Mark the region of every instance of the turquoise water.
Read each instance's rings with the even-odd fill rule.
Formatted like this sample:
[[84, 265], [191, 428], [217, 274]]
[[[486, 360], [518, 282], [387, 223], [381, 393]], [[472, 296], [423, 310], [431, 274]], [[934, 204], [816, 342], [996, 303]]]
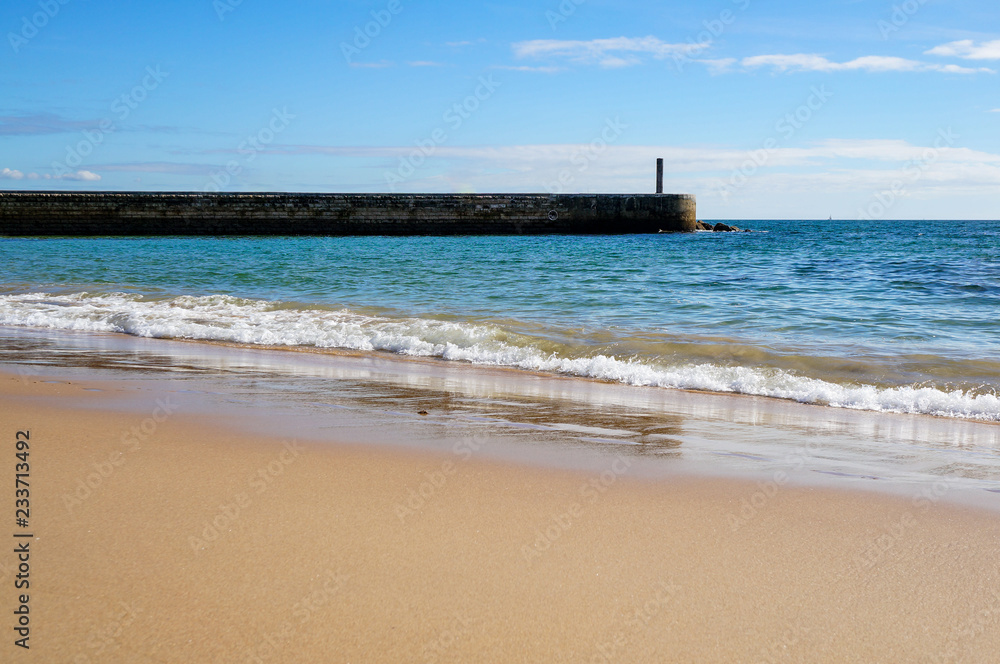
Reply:
[[372, 350], [577, 375], [652, 387], [698, 389], [764, 395], [832, 406], [1000, 421], [1000, 324], [1000, 222], [870, 222], [760, 221], [739, 223], [759, 232], [597, 237], [21, 239], [0, 239], [0, 325], [117, 332], [141, 336], [214, 340], [266, 345]]

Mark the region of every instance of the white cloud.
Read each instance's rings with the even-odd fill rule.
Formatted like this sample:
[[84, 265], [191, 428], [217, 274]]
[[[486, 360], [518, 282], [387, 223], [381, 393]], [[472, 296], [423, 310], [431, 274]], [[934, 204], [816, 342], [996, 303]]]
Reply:
[[[593, 142], [499, 146], [441, 146], [400, 190], [418, 192], [499, 192], [628, 193], [653, 191], [655, 158], [665, 158], [666, 191], [697, 195], [700, 215], [707, 218], [809, 218], [828, 215], [851, 217], [879, 191], [890, 190], [902, 182], [906, 192], [892, 212], [896, 219], [935, 215], [944, 218], [983, 218], [1000, 205], [1000, 154], [952, 146], [960, 138], [943, 129], [918, 143], [895, 139], [831, 139], [799, 146], [764, 149], [762, 144], [740, 147], [710, 146], [629, 145], [602, 141], [600, 127], [595, 127]], [[384, 174], [397, 168], [401, 156], [412, 152], [413, 146], [322, 146], [273, 144], [265, 149], [269, 154], [323, 154], [337, 164], [372, 172], [373, 177], [357, 191], [384, 190]], [[724, 198], [721, 193], [736, 173], [749, 172], [746, 181]]]
[[921, 72], [930, 71], [962, 74], [985, 73], [996, 73], [989, 68], [968, 68], [955, 65], [944, 65], [927, 63], [903, 58], [887, 56], [863, 56], [847, 62], [833, 62], [822, 56], [814, 54], [776, 54], [746, 57], [741, 60], [741, 66], [748, 68], [769, 67], [782, 72], [788, 71], [795, 72], [815, 71], [822, 72], [851, 71], [886, 72]]
[[1000, 108], [995, 108], [997, 109], [993, 109], [989, 112], [997, 113], [1000, 113]]
[[42, 179], [53, 180], [88, 181], [99, 181], [103, 178], [94, 172], [83, 170], [79, 170], [73, 173], [68, 173], [54, 176], [49, 174], [41, 175], [33, 172], [25, 174], [22, 171], [5, 168], [0, 171], [0, 179], [22, 180], [26, 178], [32, 180]]
[[410, 66], [415, 67], [438, 67], [445, 66], [444, 64], [432, 61], [413, 61], [406, 63]]
[[770, 66], [781, 71], [793, 70], [806, 71], [827, 70], [833, 64], [825, 58], [817, 55], [796, 54], [794, 55], [763, 55], [742, 58], [741, 64], [745, 67], [752, 68], [763, 66]]
[[1000, 40], [987, 41], [977, 44], [972, 40], [959, 40], [935, 47], [925, 52], [925, 54], [952, 57], [975, 60], [1000, 60]]
[[722, 73], [730, 71], [734, 65], [739, 61], [735, 58], [723, 58], [721, 59], [699, 59], [696, 61], [705, 64], [710, 69], [711, 73]]
[[710, 44], [674, 44], [666, 43], [652, 36], [640, 38], [631, 38], [623, 37], [585, 41], [559, 40], [534, 40], [515, 43], [512, 47], [515, 55], [520, 58], [542, 58], [546, 57], [561, 58], [580, 64], [595, 64], [607, 68], [614, 68], [640, 64], [644, 55], [659, 59], [696, 53], [707, 48]]
[[60, 176], [56, 176], [52, 179], [59, 179], [77, 181], [99, 181], [103, 178], [99, 175], [90, 171], [84, 170], [79, 170], [74, 173], [65, 174]]
[[[903, 140], [891, 139], [874, 140], [870, 139], [829, 139], [818, 143], [813, 147], [802, 149], [791, 148], [778, 151], [790, 156], [797, 156], [805, 159], [822, 160], [845, 159], [866, 160], [879, 162], [900, 163], [925, 160], [932, 149], [935, 163], [988, 164], [1000, 165], [1000, 155], [959, 147], [932, 147], [915, 145]], [[942, 136], [948, 136], [950, 132], [942, 131]], [[949, 139], [952, 143], [957, 136]]]
[[[746, 150], [721, 147], [672, 147], [609, 145], [601, 152], [589, 144], [561, 144], [557, 145], [529, 145], [498, 147], [440, 147], [437, 154], [445, 158], [479, 161], [492, 168], [510, 169], [515, 172], [529, 172], [537, 165], [544, 168], [552, 165], [580, 163], [582, 157], [590, 157], [586, 171], [588, 175], [593, 171], [603, 178], [619, 171], [642, 170], [657, 157], [664, 157], [666, 172], [685, 173], [728, 171], [739, 166], [749, 157]], [[871, 162], [887, 164], [892, 168], [908, 162], [924, 160], [932, 149], [934, 162], [942, 164], [985, 165], [1000, 168], [1000, 155], [958, 147], [932, 147], [933, 141], [928, 145], [916, 145], [904, 140], [888, 139], [830, 139], [805, 147], [778, 148], [770, 152], [767, 167], [798, 169], [805, 166], [819, 166], [832, 162]], [[375, 148], [382, 157], [384, 148]]]
[[[973, 217], [979, 214], [970, 199], [979, 196], [977, 206], [1000, 200], [1000, 155], [959, 148], [936, 148], [931, 138], [922, 145], [896, 140], [830, 140], [811, 146], [774, 149], [761, 167], [755, 167], [752, 155], [759, 152], [722, 147], [691, 147], [611, 145], [599, 152], [590, 144], [568, 145], [530, 145], [499, 148], [452, 147], [440, 149], [441, 168], [407, 184], [415, 191], [547, 191], [573, 193], [653, 191], [655, 158], [665, 158], [666, 191], [696, 194], [701, 216], [721, 218], [771, 218], [776, 214], [803, 218], [837, 212], [840, 216], [854, 216], [859, 208], [868, 204], [874, 192], [896, 189], [901, 181], [906, 193], [892, 213], [900, 218], [912, 218], [914, 214], [936, 214], [950, 202], [954, 210], [947, 214]], [[752, 165], [744, 184], [731, 189], [728, 197], [721, 194], [746, 164]], [[969, 205], [958, 214], [958, 204]]]
[[[707, 49], [712, 43], [670, 44], [651, 36], [640, 38], [623, 37], [582, 41], [541, 39], [513, 43], [512, 48], [517, 58], [556, 58], [579, 64], [596, 65], [606, 68], [617, 68], [641, 64], [646, 56], [658, 59], [687, 57]], [[730, 71], [738, 64], [747, 69], [766, 67], [782, 72], [827, 72], [850, 71], [883, 72], [934, 72], [958, 74], [997, 73], [986, 67], [971, 68], [952, 64], [929, 63], [900, 57], [872, 55], [859, 57], [845, 62], [835, 62], [819, 54], [772, 54], [735, 58], [703, 59], [696, 60], [709, 68], [712, 74]], [[938, 47], [926, 53], [938, 55], [957, 55], [969, 59], [1000, 59], [1000, 40], [976, 46], [970, 39]], [[559, 71], [555, 68], [524, 69], [522, 71]]]
[[[665, 158], [665, 171], [677, 173], [723, 173], [738, 167], [749, 158], [750, 152], [744, 149], [720, 147], [636, 146], [582, 144], [542, 144], [486, 147], [466, 146], [439, 146], [434, 153], [435, 159], [466, 164], [463, 169], [484, 169], [491, 173], [504, 172], [505, 177], [520, 173], [528, 177], [539, 177], [531, 174], [568, 166], [576, 174], [578, 164], [586, 162], [588, 167], [580, 172], [598, 182], [624, 174], [642, 171], [659, 156]], [[893, 168], [910, 161], [923, 160], [932, 149], [935, 163], [980, 164], [1000, 168], [1000, 155], [959, 147], [933, 147], [896, 139], [829, 139], [804, 147], [780, 147], [768, 152], [767, 168], [786, 168], [821, 167], [829, 163], [869, 162], [865, 168], [873, 168], [882, 163]], [[269, 154], [306, 155], [313, 154], [351, 158], [378, 158], [393, 162], [413, 148], [405, 146], [349, 146], [271, 145], [263, 151]], [[957, 136], [947, 141], [953, 144]]]

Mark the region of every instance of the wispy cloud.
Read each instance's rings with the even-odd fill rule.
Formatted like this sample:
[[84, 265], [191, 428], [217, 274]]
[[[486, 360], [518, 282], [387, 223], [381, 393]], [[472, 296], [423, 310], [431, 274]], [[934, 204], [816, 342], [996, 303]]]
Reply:
[[[909, 161], [921, 159], [927, 147], [896, 139], [829, 139], [807, 146], [775, 149], [767, 166], [798, 168], [835, 160], [856, 160], [897, 165]], [[733, 169], [747, 159], [746, 149], [714, 147], [631, 146], [619, 145], [607, 147], [607, 175], [627, 164], [638, 165], [643, 169], [657, 157], [666, 157], [665, 169], [669, 172], [701, 172]], [[445, 159], [475, 161], [491, 168], [520, 172], [526, 172], [554, 164], [571, 163], [574, 156], [592, 153], [593, 147], [588, 144], [534, 144], [505, 146], [440, 146], [434, 154]], [[325, 155], [333, 157], [376, 158], [394, 158], [412, 148], [405, 146], [357, 146], [287, 145], [271, 144], [263, 152], [269, 154], [294, 155]], [[936, 148], [937, 161], [942, 163], [989, 164], [1000, 167], [1000, 155], [961, 147]], [[600, 161], [595, 159], [591, 166], [598, 170], [606, 160], [602, 154]]]
[[564, 70], [562, 67], [554, 66], [495, 66], [494, 69], [526, 72], [549, 73], [556, 73]]
[[100, 120], [79, 121], [67, 119], [52, 113], [35, 113], [29, 114], [0, 116], [0, 135], [42, 135], [72, 132], [92, 128], [98, 124]]
[[925, 54], [976, 60], [1000, 60], [1000, 40], [987, 41], [978, 44], [972, 40], [968, 39], [951, 42], [935, 47], [925, 52]]
[[[274, 144], [263, 146], [258, 150], [258, 154], [287, 155], [293, 156], [304, 155], [320, 155], [354, 157], [393, 157], [399, 155], [399, 148], [393, 147], [371, 147], [307, 145], [293, 144]], [[206, 155], [221, 154], [240, 154], [240, 150], [236, 148], [226, 148], [224, 149], [208, 149], [193, 151], [194, 154]]]
[[447, 66], [443, 63], [431, 61], [412, 61], [407, 63], [410, 67], [438, 67]]
[[[103, 178], [99, 174], [86, 170], [79, 170], [74, 173], [70, 173], [52, 177], [51, 179], [56, 179], [80, 181], [99, 181]], [[50, 178], [47, 176], [42, 176], [46, 179]]]
[[733, 66], [739, 62], [736, 58], [722, 58], [720, 59], [698, 59], [696, 61], [705, 65], [708, 67], [711, 73], [723, 73], [731, 70]]
[[179, 175], [210, 176], [221, 168], [217, 165], [189, 163], [167, 162], [157, 162], [115, 163], [95, 165], [102, 171], [149, 173], [157, 173]]
[[[0, 136], [34, 136], [76, 132], [88, 130], [97, 131], [103, 123], [110, 121], [109, 117], [105, 119], [72, 120], [56, 114], [43, 112], [37, 113], [10, 115], [0, 115]], [[181, 132], [214, 133], [191, 127], [181, 127], [166, 125], [138, 125], [120, 126], [116, 123], [115, 130], [140, 132], [176, 134]]]
[[769, 67], [780, 72], [804, 72], [808, 71], [825, 72], [852, 71], [883, 72], [936, 72], [960, 74], [996, 73], [988, 68], [970, 68], [953, 65], [944, 65], [922, 62], [898, 57], [884, 56], [864, 56], [845, 62], [835, 62], [817, 54], [776, 54], [745, 57], [739, 63], [744, 67], [750, 69], [762, 67]]
[[1000, 108], [995, 108], [997, 109], [993, 109], [989, 112], [997, 113], [1000, 113]]
[[[439, 192], [466, 191], [520, 192], [563, 191], [567, 193], [652, 191], [655, 158], [664, 157], [668, 191], [697, 194], [703, 214], [757, 216], [775, 213], [775, 205], [781, 206], [781, 215], [795, 217], [814, 210], [819, 200], [825, 206], [847, 205], [868, 200], [873, 191], [890, 189], [916, 165], [926, 164], [918, 180], [906, 180], [908, 204], [897, 208], [898, 215], [915, 215], [921, 201], [943, 205], [963, 201], [968, 196], [1000, 196], [1000, 154], [959, 147], [938, 147], [932, 135], [926, 141], [833, 139], [799, 146], [779, 147], [770, 152], [766, 164], [729, 200], [721, 198], [720, 186], [747, 163], [753, 147], [709, 145], [686, 146], [609, 144], [597, 152], [592, 143], [491, 146], [438, 146], [424, 175], [407, 182], [412, 191]], [[262, 153], [288, 155], [324, 155], [334, 164], [355, 165], [358, 173], [395, 167], [400, 156], [412, 150], [412, 145], [362, 146], [270, 144]], [[382, 179], [376, 175], [368, 184], [358, 186], [357, 191], [377, 190]], [[852, 214], [854, 209], [845, 207], [841, 214]]]
[[708, 48], [709, 44], [673, 44], [664, 42], [655, 37], [649, 36], [641, 38], [631, 38], [623, 37], [585, 41], [561, 40], [535, 40], [513, 43], [512, 48], [518, 58], [562, 58], [578, 64], [597, 65], [607, 68], [614, 68], [640, 64], [645, 56], [662, 59], [681, 54], [689, 55]]
[[394, 63], [387, 61], [379, 61], [381, 62], [371, 63], [351, 62], [348, 66], [355, 68], [364, 68], [373, 69], [386, 68], [394, 66]]
[[45, 174], [41, 175], [33, 172], [25, 173], [16, 169], [3, 168], [0, 172], [0, 179], [19, 180], [27, 179], [30, 180], [37, 180], [41, 179], [48, 180], [90, 181], [99, 181], [102, 179], [100, 175], [86, 170], [79, 170], [75, 172], [56, 175]]

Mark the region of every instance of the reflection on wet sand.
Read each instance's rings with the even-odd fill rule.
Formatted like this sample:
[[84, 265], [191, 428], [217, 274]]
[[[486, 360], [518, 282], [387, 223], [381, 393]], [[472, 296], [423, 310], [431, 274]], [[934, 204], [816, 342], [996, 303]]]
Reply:
[[30, 371], [78, 370], [116, 376], [121, 380], [169, 380], [177, 397], [231, 407], [242, 421], [320, 439], [336, 428], [362, 440], [391, 439], [406, 445], [443, 450], [462, 437], [496, 438], [501, 444], [490, 449], [498, 456], [517, 459], [541, 450], [558, 452], [571, 463], [609, 453], [650, 459], [651, 464], [637, 466], [639, 473], [673, 472], [690, 463], [717, 473], [770, 475], [781, 470], [800, 480], [872, 485], [921, 483], [941, 478], [983, 494], [1000, 488], [1000, 426], [972, 421], [844, 410], [771, 399], [628, 386], [571, 377], [378, 354], [302, 352], [137, 338], [110, 334], [88, 334], [10, 329], [0, 331], [0, 363]]

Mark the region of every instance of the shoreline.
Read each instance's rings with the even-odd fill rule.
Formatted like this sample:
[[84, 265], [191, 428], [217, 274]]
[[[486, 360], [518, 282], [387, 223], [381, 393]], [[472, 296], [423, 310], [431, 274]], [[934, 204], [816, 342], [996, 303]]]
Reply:
[[[15, 333], [77, 334], [99, 336], [119, 337], [136, 340], [158, 341], [251, 351], [297, 353], [309, 356], [315, 356], [382, 359], [387, 362], [467, 366], [475, 370], [490, 372], [510, 372], [515, 375], [534, 376], [556, 379], [588, 381], [608, 385], [617, 385], [690, 394], [723, 397], [762, 399], [779, 403], [847, 411], [922, 417], [951, 421], [1000, 426], [1000, 419], [964, 415], [871, 408], [852, 405], [834, 405], [822, 402], [804, 401], [797, 398], [731, 390], [651, 384], [638, 384], [617, 379], [579, 373], [476, 361], [464, 358], [451, 359], [433, 355], [410, 354], [377, 348], [366, 350], [333, 346], [317, 346], [246, 342], [206, 338], [150, 336], [121, 332], [13, 325], [0, 327], [0, 334], [9, 331]], [[912, 387], [893, 385], [870, 385], [873, 389], [888, 390]], [[830, 382], [835, 387], [847, 387], [834, 382]]]
[[[605, 468], [586, 472], [512, 464], [481, 455], [472, 438], [459, 451], [408, 450], [352, 444], [351, 436], [332, 431], [325, 444], [249, 434], [227, 423], [224, 414], [169, 412], [169, 390], [143, 395], [151, 410], [114, 412], [115, 395], [88, 385], [3, 380], [4, 430], [31, 429], [37, 508], [32, 644], [46, 657], [128, 658], [132, 661], [297, 661], [334, 658], [382, 661], [795, 661], [892, 660], [977, 661], [1000, 647], [1000, 581], [997, 564], [1000, 524], [997, 514], [926, 499], [920, 502], [860, 491], [784, 485], [735, 528], [742, 504], [762, 489], [752, 481], [679, 475], [655, 480], [630, 476], [631, 456], [607, 456]], [[79, 409], [81, 397], [97, 406]], [[0, 597], [5, 612], [11, 592]]]
[[694, 395], [706, 395], [712, 397], [723, 397], [761, 399], [778, 403], [831, 409], [892, 415], [901, 415], [989, 425], [1000, 427], [1000, 420], [979, 419], [971, 417], [948, 416], [929, 413], [912, 413], [897, 411], [881, 411], [798, 401], [794, 399], [763, 394], [681, 387], [634, 385], [607, 378], [496, 364], [480, 364], [466, 359], [452, 360], [436, 356], [406, 355], [382, 349], [360, 350], [347, 348], [256, 344], [212, 339], [178, 338], [154, 338], [165, 341], [207, 345], [252, 351], [256, 350], [301, 353], [308, 355], [326, 355], [338, 357], [381, 359], [390, 362], [397, 361], [401, 363], [425, 363], [433, 365], [447, 365], [451, 363], [489, 372], [509, 372], [514, 375], [525, 375], [556, 379], [587, 381], [607, 385], [623, 385], [643, 389], [666, 390]]
[[[632, 473], [652, 478], [686, 474], [786, 482], [807, 486], [837, 486], [908, 496], [942, 479], [948, 484], [950, 501], [996, 509], [1000, 490], [1000, 428], [989, 423], [917, 415], [856, 411], [747, 395], [650, 388], [525, 370], [374, 353], [333, 351], [318, 353], [182, 340], [149, 339], [118, 334], [20, 330], [6, 337], [13, 340], [0, 366], [26, 380], [34, 375], [128, 386], [124, 391], [96, 384], [91, 394], [105, 397], [77, 402], [81, 407], [102, 409], [115, 400], [123, 408], [143, 408], [140, 394], [166, 386], [189, 412], [208, 415], [224, 413], [248, 434], [293, 432], [300, 438], [323, 441], [331, 429], [349, 431], [365, 444], [441, 452], [467, 437], [502, 440], [488, 453], [497, 460], [588, 472], [622, 450], [638, 461]], [[406, 431], [406, 435], [382, 435], [393, 430]]]
[[362, 307], [358, 310], [268, 299], [259, 293], [249, 299], [221, 294], [148, 296], [104, 291], [54, 294], [11, 293], [0, 298], [0, 314], [9, 330], [116, 333], [138, 338], [322, 354], [350, 353], [350, 348], [414, 361], [420, 358], [569, 376], [653, 388], [665, 388], [711, 394], [739, 394], [860, 411], [922, 414], [951, 419], [1000, 424], [1000, 401], [988, 382], [965, 377], [993, 375], [1000, 367], [996, 362], [946, 354], [939, 356], [872, 352], [853, 358], [845, 347], [768, 347], [723, 337], [708, 336], [686, 342], [678, 335], [593, 338], [581, 343], [571, 342], [571, 330], [559, 327], [534, 329], [529, 322], [506, 329], [504, 320], [388, 314]]

